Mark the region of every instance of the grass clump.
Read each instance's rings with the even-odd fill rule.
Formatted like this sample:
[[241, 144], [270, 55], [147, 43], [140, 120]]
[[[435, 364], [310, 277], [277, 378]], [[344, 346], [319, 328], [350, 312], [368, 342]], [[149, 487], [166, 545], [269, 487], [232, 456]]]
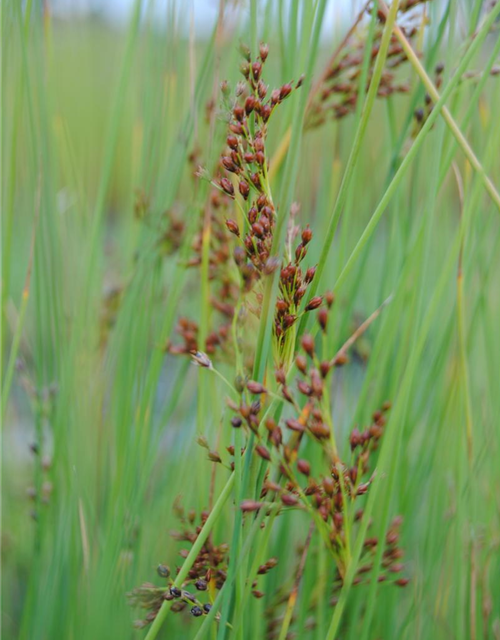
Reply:
[[[394, 638], [496, 638], [500, 627], [498, 553], [499, 409], [495, 383], [500, 362], [498, 275], [499, 208], [498, 173], [498, 2], [374, 1], [358, 6], [324, 38], [332, 3], [256, 1], [221, 10], [209, 36], [191, 34], [185, 7], [167, 1], [167, 22], [137, 0], [126, 33], [96, 21], [63, 21], [45, 4], [10, 2], [1, 7], [4, 43], [2, 324], [3, 518], [3, 624], [6, 637], [28, 639], [70, 637], [345, 639]], [[97, 63], [92, 50], [98, 44], [110, 54]]]

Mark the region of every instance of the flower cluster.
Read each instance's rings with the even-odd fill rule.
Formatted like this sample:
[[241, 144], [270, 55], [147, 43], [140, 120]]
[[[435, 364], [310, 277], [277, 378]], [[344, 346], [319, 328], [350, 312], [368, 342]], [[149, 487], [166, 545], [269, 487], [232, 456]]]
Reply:
[[[358, 100], [359, 80], [364, 59], [365, 39], [358, 34], [362, 21], [362, 14], [340, 49], [336, 52], [322, 76], [321, 81], [316, 88], [314, 98], [311, 102], [307, 120], [307, 127], [318, 127], [330, 117], [338, 120], [354, 112]], [[410, 90], [408, 82], [398, 79], [397, 70], [407, 61], [406, 54], [394, 34], [390, 41], [386, 64], [381, 77], [378, 92], [378, 98], [386, 98], [398, 93], [406, 93]], [[409, 41], [414, 40], [422, 26], [426, 24], [426, 16], [416, 8], [431, 0], [409, 0], [400, 4], [398, 14], [398, 24]], [[366, 90], [370, 84], [376, 57], [379, 51], [385, 17], [380, 9], [378, 15], [379, 23], [376, 30], [370, 55]]]

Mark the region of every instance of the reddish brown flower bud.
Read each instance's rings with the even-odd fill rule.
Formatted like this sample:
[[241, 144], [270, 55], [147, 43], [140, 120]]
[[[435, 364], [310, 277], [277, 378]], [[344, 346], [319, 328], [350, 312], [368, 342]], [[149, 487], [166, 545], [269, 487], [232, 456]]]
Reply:
[[257, 511], [263, 506], [262, 503], [252, 500], [243, 500], [240, 505], [240, 509], [244, 512], [252, 512]]
[[318, 439], [325, 439], [330, 437], [330, 431], [327, 425], [322, 422], [319, 422], [314, 424], [309, 427], [310, 432]]
[[278, 313], [284, 313], [286, 312], [288, 308], [288, 304], [285, 300], [281, 299], [278, 299], [276, 303], [276, 309]]
[[221, 460], [220, 456], [217, 451], [209, 451], [208, 455], [208, 459], [213, 462], [219, 463], [222, 461]]
[[244, 108], [240, 105], [236, 105], [233, 109], [233, 114], [236, 120], [240, 122], [242, 122], [244, 118], [245, 114]]
[[271, 440], [273, 444], [277, 447], [279, 447], [282, 443], [282, 431], [280, 427], [277, 427], [272, 431], [271, 436]]
[[307, 250], [301, 242], [297, 247], [295, 251], [295, 256], [296, 262], [299, 262], [305, 257]]
[[230, 172], [235, 173], [238, 171], [238, 168], [231, 158], [226, 156], [221, 157], [221, 162], [225, 169]]
[[296, 506], [298, 503], [298, 497], [293, 494], [283, 494], [282, 496], [281, 494], [281, 499], [282, 503], [286, 506]]
[[269, 104], [263, 104], [261, 108], [261, 116], [264, 122], [268, 121], [272, 111], [272, 109]]
[[254, 96], [250, 95], [246, 98], [245, 103], [245, 111], [248, 116], [254, 109], [256, 101]]
[[264, 99], [267, 93], [268, 88], [262, 80], [259, 80], [258, 85], [257, 87], [259, 96], [261, 100]]
[[265, 426], [268, 431], [271, 432], [277, 427], [277, 425], [275, 421], [272, 417], [268, 417], [265, 421]]
[[259, 81], [262, 71], [262, 64], [257, 61], [252, 64], [252, 74], [255, 81]]
[[240, 232], [238, 224], [233, 220], [227, 218], [226, 222], [226, 226], [229, 231], [233, 234], [239, 237], [240, 236]]
[[335, 358], [334, 363], [335, 366], [341, 366], [345, 365], [348, 361], [348, 356], [344, 353], [340, 352]]
[[229, 195], [234, 197], [234, 189], [232, 184], [227, 178], [223, 177], [220, 181], [220, 185], [225, 192]]
[[284, 317], [283, 321], [283, 325], [285, 329], [287, 329], [291, 327], [295, 322], [297, 320], [297, 316], [295, 315], [289, 314]]
[[306, 306], [304, 310], [309, 311], [319, 308], [323, 301], [323, 299], [321, 296], [317, 296], [312, 298]]
[[305, 427], [300, 421], [296, 419], [291, 418], [285, 421], [288, 428], [294, 431], [300, 432], [304, 432], [305, 431]]
[[242, 424], [242, 420], [240, 417], [236, 416], [232, 418], [231, 423], [232, 427], [235, 428], [240, 428]]
[[283, 368], [277, 368], [275, 372], [275, 377], [277, 382], [282, 385], [286, 384], [286, 377], [285, 372]]
[[250, 176], [250, 178], [252, 182], [257, 189], [261, 190], [261, 188], [260, 177], [258, 173], [252, 173]]
[[242, 125], [238, 122], [236, 122], [229, 125], [229, 130], [238, 135], [240, 135], [243, 133], [243, 129]]
[[327, 308], [323, 307], [323, 308], [319, 309], [317, 316], [318, 320], [319, 323], [324, 333], [326, 330], [328, 319], [328, 312]]
[[302, 232], [301, 238], [304, 245], [304, 246], [308, 244], [311, 240], [313, 235], [311, 230], [308, 225]]
[[326, 494], [331, 496], [334, 492], [335, 488], [335, 482], [332, 477], [326, 476], [323, 480], [322, 484]]
[[301, 340], [301, 343], [302, 347], [307, 354], [311, 357], [313, 357], [314, 353], [315, 344], [314, 343], [314, 338], [309, 334], [304, 334]]
[[297, 462], [297, 467], [298, 471], [304, 475], [309, 476], [310, 474], [310, 465], [308, 461], [303, 459], [298, 459]]
[[269, 452], [264, 445], [257, 445], [255, 449], [256, 453], [262, 458], [268, 461], [272, 459]]
[[264, 592], [256, 590], [252, 590], [252, 594], [255, 598], [259, 599], [263, 597], [265, 594]]
[[353, 450], [362, 443], [362, 438], [360, 433], [358, 429], [354, 428], [351, 433], [350, 436], [349, 440], [350, 442], [351, 450]]
[[262, 62], [263, 64], [266, 60], [268, 56], [269, 50], [269, 46], [265, 43], [260, 43], [259, 48], [259, 54]]
[[292, 88], [291, 84], [287, 83], [280, 88], [280, 99], [283, 100], [291, 94]]
[[307, 361], [305, 357], [303, 355], [299, 354], [300, 355], [297, 355], [295, 360], [297, 368], [301, 373], [306, 374], [307, 368]]
[[410, 580], [407, 578], [400, 578], [394, 582], [398, 586], [402, 587], [406, 587]]
[[272, 92], [271, 97], [271, 101], [272, 105], [276, 105], [279, 102], [280, 98], [280, 90], [278, 89], [274, 89]]
[[311, 267], [307, 269], [305, 276], [305, 280], [306, 284], [309, 284], [313, 279], [315, 275], [316, 271], [316, 267]]
[[227, 144], [231, 149], [236, 150], [238, 147], [238, 141], [237, 137], [233, 135], [229, 135], [226, 140]]
[[322, 377], [325, 378], [328, 374], [331, 368], [330, 362], [328, 361], [322, 361], [320, 364], [320, 372]]
[[249, 197], [250, 188], [247, 182], [243, 180], [241, 180], [238, 186], [240, 194], [242, 195], [245, 200]]
[[248, 381], [247, 384], [247, 388], [250, 393], [255, 394], [262, 394], [267, 393], [266, 389], [261, 383], [254, 381]]
[[265, 154], [261, 151], [257, 151], [255, 155], [255, 159], [257, 163], [261, 166], [263, 166], [265, 162]]
[[330, 291], [327, 291], [325, 294], [325, 300], [328, 307], [329, 308], [331, 307], [335, 299], [334, 293]]
[[264, 232], [262, 225], [259, 223], [257, 222], [252, 225], [252, 230], [255, 235], [260, 238], [263, 236]]
[[300, 380], [298, 381], [297, 382], [297, 386], [300, 392], [305, 395], [307, 396], [311, 396], [312, 394], [312, 387], [305, 382], [306, 381]]

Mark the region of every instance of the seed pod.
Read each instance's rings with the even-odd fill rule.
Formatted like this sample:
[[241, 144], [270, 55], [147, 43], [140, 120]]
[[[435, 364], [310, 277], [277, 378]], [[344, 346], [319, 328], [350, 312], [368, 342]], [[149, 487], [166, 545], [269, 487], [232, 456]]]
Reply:
[[209, 451], [208, 455], [208, 459], [213, 462], [217, 463], [221, 463], [221, 459], [220, 456], [217, 451]]
[[306, 306], [304, 310], [309, 311], [316, 309], [322, 305], [323, 299], [321, 296], [317, 296], [312, 298]]
[[170, 569], [167, 565], [160, 564], [157, 568], [157, 572], [160, 577], [164, 578], [168, 578], [170, 575]]
[[304, 432], [305, 431], [305, 427], [300, 421], [296, 419], [291, 418], [286, 420], [286, 424], [288, 428], [294, 431], [300, 432]]
[[298, 382], [297, 380], [297, 385], [298, 389], [303, 395], [310, 396], [312, 395], [312, 390], [311, 386], [304, 381], [303, 380], [299, 380]]
[[207, 603], [203, 605], [203, 608], [204, 612], [208, 614], [211, 610], [212, 606], [210, 603]]
[[290, 95], [291, 91], [292, 91], [292, 87], [290, 83], [287, 83], [280, 88], [280, 99], [283, 100]]
[[328, 312], [327, 308], [323, 307], [324, 308], [319, 309], [317, 317], [321, 328], [326, 333], [326, 329], [328, 320]]
[[330, 362], [328, 361], [322, 361], [320, 364], [320, 371], [322, 378], [326, 378], [331, 368]]
[[308, 225], [302, 232], [301, 236], [304, 246], [308, 244], [311, 240], [313, 235], [311, 230]]
[[277, 382], [282, 385], [286, 384], [286, 377], [285, 372], [282, 368], [278, 368], [275, 372], [275, 377]]
[[250, 95], [246, 98], [245, 103], [245, 111], [247, 115], [251, 115], [250, 114], [254, 109], [256, 101], [255, 97], [252, 95]]
[[229, 135], [226, 140], [227, 144], [230, 148], [234, 150], [238, 149], [238, 139], [237, 137], [233, 135]]
[[280, 427], [277, 427], [272, 431], [271, 436], [271, 440], [274, 445], [274, 446], [279, 447], [282, 443], [282, 432]]
[[314, 349], [315, 347], [314, 342], [314, 338], [309, 334], [304, 334], [301, 340], [301, 345], [304, 350], [310, 357], [314, 357]]
[[226, 226], [227, 228], [230, 232], [238, 237], [240, 236], [240, 232], [238, 224], [233, 220], [227, 218], [226, 222]]
[[335, 298], [334, 293], [330, 291], [327, 291], [325, 294], [325, 301], [329, 309], [333, 305]]
[[191, 613], [194, 617], [198, 617], [202, 615], [203, 615], [203, 610], [198, 606], [196, 605], [191, 608]]
[[399, 578], [399, 579], [395, 581], [395, 583], [397, 586], [404, 587], [409, 583], [409, 579], [407, 578]]
[[261, 445], [257, 445], [255, 449], [256, 453], [262, 458], [265, 460], [270, 461], [271, 457], [269, 452], [265, 446]]
[[307, 370], [307, 361], [305, 357], [300, 354], [296, 356], [295, 362], [297, 367], [299, 371], [305, 375]]
[[309, 284], [313, 279], [316, 272], [316, 267], [311, 267], [307, 269], [304, 280], [305, 280], [306, 284]]
[[334, 492], [335, 486], [335, 482], [332, 477], [327, 476], [323, 479], [322, 483], [326, 494], [331, 496]]
[[257, 222], [252, 225], [252, 230], [255, 235], [259, 238], [262, 238], [264, 231], [262, 225], [259, 225], [261, 224]]
[[245, 200], [249, 197], [250, 188], [247, 182], [243, 180], [241, 180], [238, 185], [239, 191], [242, 196]]
[[252, 500], [243, 500], [240, 505], [240, 509], [244, 512], [253, 512], [257, 511], [263, 506], [262, 503]]
[[417, 123], [421, 123], [423, 121], [424, 117], [424, 110], [421, 108], [417, 108], [414, 113], [415, 121], [416, 119]]
[[242, 424], [242, 420], [240, 417], [236, 416], [232, 418], [231, 423], [232, 427], [235, 428], [240, 428]]
[[293, 494], [283, 494], [282, 496], [281, 494], [281, 499], [282, 503], [286, 506], [296, 506], [298, 503], [298, 497]]
[[297, 320], [297, 316], [290, 314], [289, 314], [284, 317], [283, 321], [283, 325], [285, 329], [287, 329], [291, 327], [295, 322]]
[[263, 64], [265, 62], [268, 56], [269, 50], [269, 46], [265, 43], [260, 43], [259, 48], [259, 52], [260, 58]]
[[295, 251], [295, 256], [296, 262], [300, 262], [304, 257], [306, 253], [306, 249], [302, 243], [300, 243], [297, 247]]
[[247, 384], [247, 388], [250, 393], [255, 394], [262, 394], [267, 393], [267, 391], [265, 387], [260, 383], [255, 381], [248, 381]]
[[310, 465], [308, 461], [303, 459], [298, 459], [297, 462], [297, 468], [299, 472], [306, 476], [310, 476]]
[[257, 88], [260, 99], [263, 100], [267, 94], [268, 88], [268, 86], [261, 80], [259, 80]]
[[255, 157], [253, 153], [249, 152], [245, 152], [243, 156], [244, 161], [248, 164], [250, 164], [254, 162], [255, 161]]
[[234, 189], [232, 184], [227, 178], [223, 177], [220, 181], [220, 185], [225, 192], [229, 195], [233, 197], [234, 197]]
[[222, 164], [226, 170], [230, 172], [235, 173], [238, 171], [238, 168], [234, 162], [233, 159], [227, 156], [222, 156], [221, 161]]
[[272, 111], [271, 106], [267, 104], [263, 104], [261, 108], [261, 116], [264, 122], [268, 121]]
[[338, 367], [345, 365], [348, 361], [348, 356], [344, 353], [341, 352], [336, 356], [334, 361], [334, 365]]
[[252, 74], [255, 81], [259, 81], [262, 71], [262, 64], [257, 61], [252, 64]]
[[242, 135], [244, 131], [242, 125], [238, 122], [234, 122], [236, 123], [231, 123], [229, 126], [230, 131], [235, 134], [238, 135]]
[[255, 159], [257, 163], [261, 166], [263, 166], [265, 162], [265, 154], [261, 151], [257, 151], [255, 155]]
[[250, 176], [250, 178], [255, 187], [261, 190], [261, 188], [260, 177], [258, 173], [252, 173]]
[[351, 433], [349, 438], [351, 449], [353, 452], [355, 448], [360, 445], [362, 441], [360, 431], [356, 428], [354, 428]]
[[174, 598], [178, 598], [181, 597], [182, 593], [180, 589], [175, 586], [171, 586], [169, 590], [170, 591], [170, 595], [174, 597]]

